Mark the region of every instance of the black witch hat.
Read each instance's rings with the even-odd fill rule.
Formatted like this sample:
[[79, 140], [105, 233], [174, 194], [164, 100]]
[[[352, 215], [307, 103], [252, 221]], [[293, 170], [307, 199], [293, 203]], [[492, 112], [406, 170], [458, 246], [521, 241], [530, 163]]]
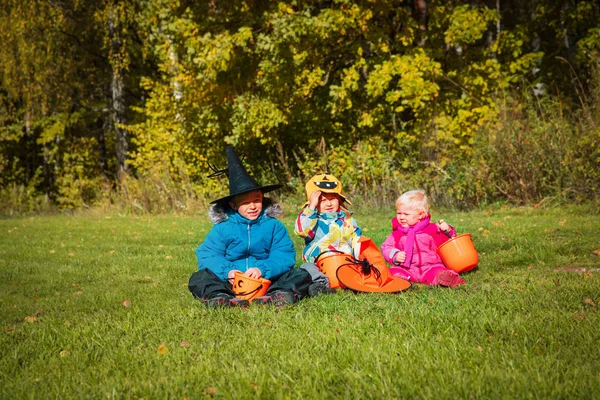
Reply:
[[211, 204], [227, 204], [234, 196], [252, 191], [259, 190], [264, 193], [266, 193], [281, 188], [282, 184], [277, 184], [264, 186], [260, 186], [255, 179], [250, 176], [242, 164], [241, 161], [231, 146], [226, 146], [226, 153], [228, 165], [228, 168], [224, 170], [218, 170], [212, 166], [210, 167], [216, 172], [210, 175], [212, 177], [220, 175], [225, 172], [229, 179], [229, 188], [230, 194], [227, 196], [211, 202]]

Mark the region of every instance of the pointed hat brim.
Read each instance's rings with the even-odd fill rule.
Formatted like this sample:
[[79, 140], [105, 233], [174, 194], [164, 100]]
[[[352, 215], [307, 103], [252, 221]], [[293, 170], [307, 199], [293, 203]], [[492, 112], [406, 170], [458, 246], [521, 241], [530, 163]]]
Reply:
[[231, 194], [222, 198], [210, 202], [210, 204], [218, 204], [218, 203], [222, 204], [230, 202], [235, 196], [257, 190], [260, 190], [264, 194], [281, 188], [284, 185], [278, 184], [270, 185], [265, 186], [257, 187]]

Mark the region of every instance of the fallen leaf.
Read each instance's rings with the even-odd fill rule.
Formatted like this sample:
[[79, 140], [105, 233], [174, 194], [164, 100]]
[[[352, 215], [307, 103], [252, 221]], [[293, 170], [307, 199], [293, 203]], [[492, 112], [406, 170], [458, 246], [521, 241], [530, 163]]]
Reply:
[[598, 250], [593, 250], [592, 252], [593, 254], [600, 255], [600, 249], [596, 249]]
[[76, 255], [72, 252], [71, 252], [67, 254], [69, 255], [67, 256], [73, 257]]
[[260, 389], [261, 388], [257, 385], [251, 382], [250, 384], [251, 386], [254, 390], [255, 391], [259, 391]]
[[161, 355], [165, 355], [169, 350], [167, 346], [163, 343], [158, 347], [158, 351]]
[[180, 347], [182, 347], [186, 348], [190, 347], [190, 342], [186, 341], [182, 341], [181, 343], [180, 341]]
[[172, 256], [168, 255], [164, 258], [168, 260], [174, 258]]
[[210, 397], [214, 396], [217, 392], [217, 389], [213, 387], [209, 387], [204, 390], [205, 395], [209, 396]]
[[131, 303], [130, 300], [126, 300], [122, 302], [122, 305], [125, 307], [130, 307]]
[[68, 321], [65, 321], [64, 325], [67, 327], [70, 327], [71, 325], [72, 324]]
[[264, 325], [266, 326], [270, 326], [272, 325], [268, 322], [264, 322]]
[[54, 254], [55, 252], [55, 250], [50, 250], [50, 254]]
[[592, 299], [588, 298], [586, 298], [585, 300], [584, 298], [584, 303], [592, 306], [595, 307], [596, 305]]
[[585, 314], [582, 310], [582, 312], [577, 313], [572, 316], [573, 319], [578, 320], [583, 320], [585, 318]]
[[63, 350], [59, 353], [60, 357], [64, 358], [65, 357], [69, 355], [69, 351], [66, 349]]
[[81, 291], [78, 291], [72, 294], [76, 295], [80, 295], [83, 294], [83, 291], [79, 290]]
[[111, 250], [110, 249], [109, 254], [111, 254], [111, 255], [115, 253], [115, 250]]
[[37, 321], [37, 318], [34, 316], [26, 316], [24, 319], [26, 322], [33, 323]]

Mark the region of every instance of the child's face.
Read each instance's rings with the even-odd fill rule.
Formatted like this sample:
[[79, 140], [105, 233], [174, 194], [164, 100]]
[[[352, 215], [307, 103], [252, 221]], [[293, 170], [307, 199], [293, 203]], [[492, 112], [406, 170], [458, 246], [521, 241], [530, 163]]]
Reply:
[[238, 195], [234, 197], [232, 202], [229, 203], [232, 209], [236, 210], [240, 215], [249, 220], [253, 220], [257, 219], [260, 215], [262, 211], [262, 206], [263, 196], [262, 192], [258, 190]]
[[319, 213], [328, 213], [335, 212], [339, 211], [340, 207], [340, 198], [338, 194], [332, 193], [322, 193], [319, 200], [318, 209]]
[[399, 222], [401, 226], [406, 227], [412, 226], [418, 223], [422, 219], [423, 219], [426, 214], [425, 212], [416, 210], [412, 207], [405, 205], [401, 204], [396, 206], [396, 212], [397, 210], [396, 218], [398, 222]]

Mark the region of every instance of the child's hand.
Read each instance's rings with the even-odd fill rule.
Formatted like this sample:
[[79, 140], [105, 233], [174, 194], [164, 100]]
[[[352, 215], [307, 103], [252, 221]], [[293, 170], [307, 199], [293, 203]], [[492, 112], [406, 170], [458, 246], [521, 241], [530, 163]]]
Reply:
[[310, 196], [309, 204], [309, 208], [313, 210], [316, 210], [318, 206], [320, 197], [322, 193], [321, 192], [321, 191], [316, 190], [318, 191], [314, 191]]
[[394, 262], [400, 264], [406, 260], [406, 253], [402, 251], [399, 251], [395, 254], [394, 258]]
[[246, 272], [245, 275], [251, 278], [256, 279], [260, 278], [262, 276], [262, 272], [258, 268], [254, 267], [253, 268], [249, 268]]
[[228, 279], [232, 280], [233, 278], [234, 280], [235, 274], [236, 272], [240, 272], [241, 274], [241, 271], [237, 270], [232, 270], [230, 271], [229, 271], [228, 275]]
[[450, 226], [442, 219], [441, 218], [437, 224], [436, 224], [440, 230], [447, 232], [450, 230]]

